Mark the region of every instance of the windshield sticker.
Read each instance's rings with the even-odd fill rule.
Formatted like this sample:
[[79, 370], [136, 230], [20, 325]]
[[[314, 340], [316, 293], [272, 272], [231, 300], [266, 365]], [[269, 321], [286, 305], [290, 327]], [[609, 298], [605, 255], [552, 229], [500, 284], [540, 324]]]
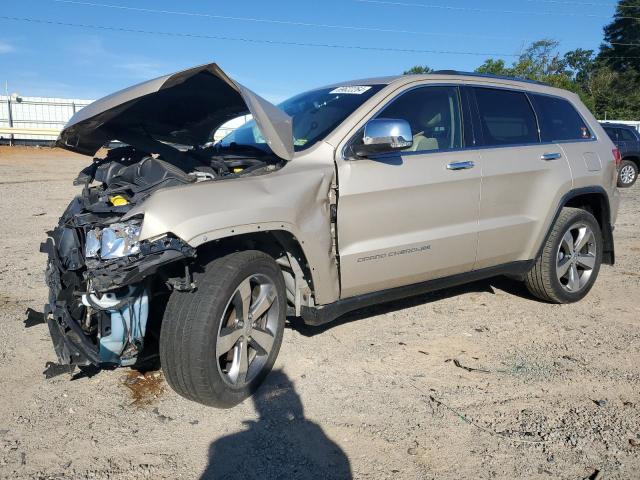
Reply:
[[328, 93], [333, 94], [354, 94], [359, 95], [369, 90], [372, 86], [342, 86], [335, 89]]

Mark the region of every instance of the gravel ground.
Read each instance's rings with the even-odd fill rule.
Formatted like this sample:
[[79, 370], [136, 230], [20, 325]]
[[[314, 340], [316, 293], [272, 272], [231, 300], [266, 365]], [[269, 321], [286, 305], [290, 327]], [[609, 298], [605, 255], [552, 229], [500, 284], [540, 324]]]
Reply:
[[42, 276], [45, 258], [37, 249], [76, 190], [70, 180], [90, 159], [55, 150], [0, 147], [0, 442], [0, 478], [236, 478], [440, 478], [569, 478], [640, 479], [640, 271], [637, 260], [640, 249], [640, 187], [625, 190], [616, 232], [617, 266], [603, 268], [591, 294], [579, 304], [560, 306], [537, 302], [516, 282], [498, 278], [356, 312], [324, 329], [288, 327], [276, 368], [256, 397], [230, 410], [213, 410], [180, 398], [165, 385], [160, 371], [142, 375], [127, 369], [98, 372], [72, 372], [45, 379], [45, 363], [56, 359], [40, 312], [47, 296]]

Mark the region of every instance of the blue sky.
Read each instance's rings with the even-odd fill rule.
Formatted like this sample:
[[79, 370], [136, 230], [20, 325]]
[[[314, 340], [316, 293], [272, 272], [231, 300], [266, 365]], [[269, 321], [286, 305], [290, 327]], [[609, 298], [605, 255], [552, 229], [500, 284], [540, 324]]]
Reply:
[[[235, 79], [272, 101], [280, 101], [300, 91], [345, 79], [396, 74], [416, 64], [427, 64], [433, 68], [471, 70], [483, 62], [487, 53], [517, 55], [528, 42], [547, 36], [560, 41], [562, 51], [578, 48], [597, 49], [602, 39], [602, 27], [610, 22], [616, 3], [612, 0], [385, 0], [262, 0], [191, 1], [145, 0], [132, 1], [116, 0], [3, 0], [0, 15], [58, 22], [139, 30], [265, 41], [339, 45], [393, 50], [372, 50], [299, 46], [213, 38], [156, 35], [0, 19], [0, 78], [3, 94], [8, 81], [9, 93], [17, 92], [26, 96], [55, 96], [94, 99], [143, 80], [213, 60]], [[98, 4], [198, 14], [184, 15], [105, 7]], [[430, 53], [425, 51], [481, 53], [477, 55], [446, 53]], [[508, 63], [513, 57], [503, 56]]]

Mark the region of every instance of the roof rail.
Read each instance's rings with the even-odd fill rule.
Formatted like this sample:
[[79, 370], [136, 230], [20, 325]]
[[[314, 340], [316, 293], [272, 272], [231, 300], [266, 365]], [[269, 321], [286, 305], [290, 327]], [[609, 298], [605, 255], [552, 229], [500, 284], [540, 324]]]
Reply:
[[452, 70], [436, 70], [429, 73], [436, 74], [455, 75], [476, 77], [494, 79], [506, 80], [510, 80], [534, 84], [540, 85], [549, 86], [549, 84], [544, 82], [518, 77], [504, 76], [484, 73], [472, 72], [468, 72]]

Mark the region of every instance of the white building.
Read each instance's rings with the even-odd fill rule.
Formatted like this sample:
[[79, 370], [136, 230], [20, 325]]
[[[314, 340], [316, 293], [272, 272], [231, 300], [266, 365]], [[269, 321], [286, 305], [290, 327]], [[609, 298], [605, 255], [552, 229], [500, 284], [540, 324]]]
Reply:
[[74, 113], [91, 103], [91, 100], [35, 97], [23, 97], [15, 94], [10, 96], [0, 95], [0, 143], [14, 143], [47, 144], [55, 140], [64, 126]]

